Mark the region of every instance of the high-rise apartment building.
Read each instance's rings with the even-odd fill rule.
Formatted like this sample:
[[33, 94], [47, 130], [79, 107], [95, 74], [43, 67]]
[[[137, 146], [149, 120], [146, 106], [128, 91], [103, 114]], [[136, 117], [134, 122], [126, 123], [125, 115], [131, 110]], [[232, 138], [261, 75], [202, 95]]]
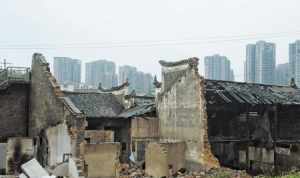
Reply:
[[54, 57], [54, 66], [53, 64], [54, 70], [54, 74], [59, 83], [62, 84], [68, 83], [75, 84], [79, 84], [81, 81], [81, 61], [76, 59], [74, 59], [67, 57]]
[[227, 58], [226, 56], [221, 56], [217, 54], [212, 56], [207, 56], [204, 58], [205, 66], [205, 78], [209, 79], [218, 80], [227, 80], [229, 81], [233, 79], [233, 71], [231, 71], [230, 62]]
[[275, 83], [275, 79], [276, 51], [275, 45], [274, 43], [270, 43], [263, 41], [259, 41], [255, 44], [248, 44], [246, 48], [246, 52], [245, 73], [245, 81], [248, 82], [252, 82], [266, 84], [273, 84]]
[[128, 80], [130, 84], [129, 86], [129, 90], [135, 90], [137, 93], [142, 94], [151, 94], [153, 90], [153, 78], [151, 74], [145, 73], [138, 71], [136, 67], [125, 65], [119, 67], [119, 84], [121, 84]]
[[246, 54], [245, 71], [244, 69], [245, 78], [244, 76], [245, 82], [254, 83], [255, 81], [255, 74], [256, 68], [255, 70], [256, 49], [256, 45], [254, 44], [248, 44], [246, 47]]
[[86, 64], [86, 78], [85, 83], [88, 85], [95, 86], [93, 87], [98, 87], [99, 83], [101, 83], [102, 87], [107, 89], [117, 85], [116, 65], [115, 64], [115, 63], [110, 61], [104, 60], [99, 60], [87, 63]]
[[282, 64], [278, 64], [276, 67], [275, 74], [275, 78], [276, 84], [281, 85], [288, 85], [289, 83], [289, 63], [286, 63]]
[[294, 78], [297, 86], [300, 86], [300, 40], [298, 40], [293, 43], [289, 44], [289, 79]]
[[275, 76], [276, 54], [275, 44], [273, 43], [268, 43], [264, 41], [258, 41], [256, 44], [256, 55], [255, 70], [256, 68], [255, 75], [255, 81], [256, 83], [269, 84], [274, 84], [275, 80]]

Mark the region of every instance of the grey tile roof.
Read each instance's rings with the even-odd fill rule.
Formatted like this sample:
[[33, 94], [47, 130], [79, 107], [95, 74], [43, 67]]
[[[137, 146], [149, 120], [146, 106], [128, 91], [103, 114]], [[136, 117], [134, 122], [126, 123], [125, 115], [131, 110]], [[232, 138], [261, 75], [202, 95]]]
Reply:
[[153, 112], [157, 109], [156, 108], [154, 103], [147, 103], [149, 104], [139, 105], [134, 107], [126, 110], [119, 115], [120, 117], [129, 118], [137, 116], [141, 116], [146, 114], [149, 113]]
[[292, 105], [292, 104], [296, 105], [300, 105], [300, 90], [289, 86], [284, 86], [270, 85], [258, 84], [246, 83], [225, 81], [211, 80], [205, 80], [205, 94], [206, 100], [208, 104], [224, 104], [228, 103], [243, 104], [249, 104], [253, 105], [258, 104], [271, 104], [269, 105], [275, 104]]
[[118, 115], [124, 110], [123, 106], [118, 100], [115, 96], [109, 93], [81, 93], [69, 92], [65, 92], [65, 96], [68, 97], [79, 110], [84, 112], [87, 116], [87, 117], [94, 118], [104, 118], [102, 117], [110, 118], [119, 117]]
[[82, 114], [82, 113], [74, 104], [70, 99], [69, 97], [61, 97], [61, 98], [66, 105], [74, 112], [72, 113], [78, 114]]

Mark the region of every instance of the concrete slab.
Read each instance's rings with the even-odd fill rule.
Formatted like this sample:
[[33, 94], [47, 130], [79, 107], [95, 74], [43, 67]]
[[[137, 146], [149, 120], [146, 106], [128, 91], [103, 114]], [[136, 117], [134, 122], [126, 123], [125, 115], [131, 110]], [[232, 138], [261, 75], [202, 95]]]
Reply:
[[36, 159], [33, 159], [29, 161], [21, 166], [22, 171], [30, 178], [39, 178], [47, 176], [49, 176], [48, 172], [42, 167]]
[[23, 173], [19, 175], [19, 178], [29, 178], [24, 174]]
[[54, 166], [63, 162], [63, 155], [69, 153], [71, 153], [71, 140], [66, 124], [60, 124], [58, 125], [50, 128], [46, 130], [47, 137], [49, 144], [49, 166]]

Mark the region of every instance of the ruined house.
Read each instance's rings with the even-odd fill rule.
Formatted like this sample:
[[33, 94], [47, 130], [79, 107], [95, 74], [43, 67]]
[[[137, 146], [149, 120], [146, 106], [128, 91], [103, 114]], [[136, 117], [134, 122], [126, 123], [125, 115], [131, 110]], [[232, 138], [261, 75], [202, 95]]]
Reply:
[[157, 100], [157, 108], [160, 121], [160, 130], [161, 138], [171, 140], [180, 140], [184, 141], [186, 145], [185, 158], [185, 164], [188, 169], [199, 169], [207, 167], [215, 167], [219, 165], [239, 169], [247, 169], [248, 171], [259, 172], [282, 170], [287, 170], [293, 167], [299, 168], [299, 142], [300, 132], [299, 128], [300, 120], [298, 112], [300, 111], [300, 90], [293, 86], [281, 86], [245, 83], [211, 80], [207, 80], [198, 75], [198, 58], [190, 58], [190, 59], [174, 62], [159, 61], [162, 67], [162, 82], [157, 84], [158, 89]]
[[[88, 92], [84, 93], [74, 92], [65, 92], [65, 94], [73, 104], [75, 106], [86, 115], [87, 125], [85, 133], [86, 133], [86, 138], [87, 143], [116, 142], [121, 142], [121, 157], [122, 155], [121, 161], [127, 163], [130, 152], [130, 123], [130, 119], [119, 116], [124, 109], [123, 105], [119, 101], [117, 97], [111, 93], [94, 93]], [[103, 140], [101, 136], [98, 135], [105, 134], [109, 134], [110, 131], [110, 136]], [[92, 131], [94, 134], [92, 135]]]
[[145, 149], [147, 145], [151, 142], [157, 141], [159, 138], [159, 131], [158, 129], [159, 125], [159, 121], [157, 117], [156, 111], [155, 98], [148, 96], [138, 96], [133, 92], [130, 94], [125, 96], [125, 101], [127, 108], [119, 115], [122, 117], [131, 119], [131, 151], [135, 157], [136, 161], [145, 161]]
[[299, 154], [298, 150], [299, 146], [298, 141], [300, 137], [299, 121], [300, 97], [300, 90], [295, 87], [244, 83], [221, 81], [206, 80], [205, 85], [208, 119], [208, 128], [209, 138], [213, 152], [223, 165], [239, 169], [245, 169], [256, 172], [261, 173], [268, 171], [287, 171], [293, 167], [299, 168]]
[[67, 102], [55, 79], [50, 72], [49, 65], [41, 54], [33, 54], [32, 65], [31, 71], [26, 68], [5, 69], [1, 71], [0, 88], [0, 96], [1, 100], [0, 113], [1, 124], [0, 128], [1, 144], [0, 155], [2, 156], [0, 160], [6, 160], [6, 166], [2, 166], [0, 169], [4, 170], [8, 174], [18, 173], [21, 162], [27, 161], [32, 157], [36, 157], [43, 166], [52, 167], [62, 162], [65, 154], [72, 155], [79, 158], [79, 145], [83, 140], [85, 125], [85, 116], [77, 109]]

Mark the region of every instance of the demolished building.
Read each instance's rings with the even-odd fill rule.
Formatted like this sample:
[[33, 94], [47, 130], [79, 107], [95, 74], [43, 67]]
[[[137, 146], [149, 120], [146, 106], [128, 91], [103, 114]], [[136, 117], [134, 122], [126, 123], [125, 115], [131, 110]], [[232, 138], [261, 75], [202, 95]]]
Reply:
[[21, 67], [11, 72], [7, 69], [1, 72], [0, 92], [1, 102], [0, 112], [1, 114], [1, 126], [0, 131], [1, 143], [7, 149], [1, 149], [1, 160], [6, 160], [7, 164], [0, 168], [7, 174], [15, 174], [19, 172], [21, 164], [35, 156], [41, 164], [46, 167], [52, 167], [62, 162], [65, 154], [72, 155], [79, 158], [79, 144], [84, 141], [83, 137], [85, 128], [85, 116], [77, 109], [68, 104], [68, 102], [64, 100], [64, 96], [55, 79], [50, 72], [49, 65], [41, 54], [34, 54], [33, 57], [31, 71], [25, 68], [21, 71]]
[[159, 61], [162, 67], [162, 83], [156, 82], [156, 86], [159, 87], [157, 97], [157, 107], [159, 119], [160, 133], [161, 138], [171, 140], [181, 140], [186, 143], [185, 160], [185, 166], [192, 170], [210, 167], [215, 167], [219, 165], [239, 169], [246, 169], [250, 172], [258, 172], [290, 170], [293, 167], [299, 169], [298, 157], [300, 131], [298, 126], [300, 122], [299, 114], [297, 114], [300, 110], [300, 91], [295, 85], [287, 86], [281, 86], [245, 83], [211, 80], [206, 80], [198, 74], [198, 58], [190, 58], [190, 59], [174, 62]]
[[[95, 175], [100, 176], [109, 175], [113, 177], [117, 175], [117, 171], [119, 163], [125, 163], [129, 162], [129, 157], [132, 150], [132, 137], [131, 133], [134, 133], [134, 139], [140, 142], [149, 140], [158, 137], [158, 133], [155, 129], [155, 136], [153, 136], [151, 128], [157, 129], [158, 121], [155, 110], [154, 97], [140, 96], [136, 96], [134, 93], [128, 94], [128, 82], [116, 87], [109, 89], [104, 89], [100, 86], [97, 90], [89, 91], [91, 90], [69, 92], [61, 90], [59, 85], [50, 71], [49, 65], [42, 54], [33, 54], [31, 70], [27, 68], [19, 68], [1, 71], [0, 76], [0, 97], [1, 101], [0, 112], [1, 123], [0, 130], [0, 166], [1, 174], [16, 174], [20, 173], [22, 164], [34, 157], [44, 167], [51, 170], [59, 170], [62, 165], [71, 158], [75, 161], [80, 176], [84, 175], [89, 176]], [[107, 168], [113, 165], [114, 169], [105, 174], [97, 172], [97, 166], [101, 165], [108, 155], [112, 155], [117, 158], [106, 163]], [[137, 146], [137, 157], [144, 160], [145, 146]], [[148, 129], [148, 121], [155, 125]], [[98, 159], [94, 159], [96, 154]], [[136, 123], [146, 122], [142, 124]], [[134, 125], [133, 129], [130, 125]]]
[[258, 172], [287, 170], [293, 167], [300, 168], [298, 161], [298, 154], [300, 132], [298, 128], [298, 111], [300, 111], [300, 91], [295, 85], [285, 86], [254, 84], [213, 80], [207, 80], [201, 77], [198, 72], [198, 58], [192, 58], [176, 62], [159, 61], [162, 67], [162, 82], [153, 81], [157, 88], [156, 97], [148, 96], [137, 96], [134, 91], [128, 94], [128, 82], [109, 89], [103, 89], [100, 84], [98, 89], [88, 90], [62, 91], [49, 69], [49, 65], [41, 54], [34, 54], [31, 70], [18, 68], [18, 72], [0, 71], [0, 118], [2, 123], [0, 127], [0, 167], [1, 173], [12, 174], [19, 174], [21, 164], [34, 158], [44, 167], [54, 171], [59, 169], [69, 159], [77, 170], [76, 174], [89, 177], [117, 177], [119, 165], [123, 163], [129, 163], [129, 158], [133, 157], [138, 162], [146, 162], [146, 172], [155, 177], [169, 176], [169, 168], [174, 172], [183, 167], [193, 171], [205, 170], [221, 166]]

